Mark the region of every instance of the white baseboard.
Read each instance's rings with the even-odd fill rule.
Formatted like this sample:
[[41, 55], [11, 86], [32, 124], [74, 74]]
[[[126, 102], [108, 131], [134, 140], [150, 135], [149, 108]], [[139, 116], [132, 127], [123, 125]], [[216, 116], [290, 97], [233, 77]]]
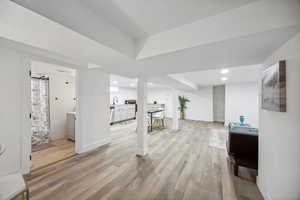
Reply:
[[262, 195], [265, 200], [272, 200], [272, 199], [268, 193], [265, 187], [261, 182], [260, 180], [261, 180], [259, 176], [257, 178], [257, 185]]
[[89, 145], [84, 146], [84, 147], [79, 149], [78, 152], [79, 154], [89, 152], [94, 150], [102, 146], [110, 143], [111, 142], [111, 138], [107, 138], [99, 141], [97, 141]]

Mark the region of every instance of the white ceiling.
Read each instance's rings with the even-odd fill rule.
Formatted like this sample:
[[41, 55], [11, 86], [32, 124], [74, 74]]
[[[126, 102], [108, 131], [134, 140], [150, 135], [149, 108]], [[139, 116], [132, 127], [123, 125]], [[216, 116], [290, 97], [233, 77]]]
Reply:
[[109, 1], [101, 0], [12, 0], [17, 3], [39, 14], [38, 15], [16, 5], [7, 0], [2, 0], [0, 4], [1, 17], [0, 22], [1, 27], [0, 32], [1, 37], [36, 48], [63, 57], [65, 63], [68, 58], [72, 64], [75, 60], [79, 60], [83, 63], [92, 63], [98, 65], [105, 71], [134, 78], [140, 76], [163, 77], [169, 74], [206, 70], [247, 65], [253, 65], [261, 63], [272, 53], [292, 37], [300, 32], [300, 0], [232, 0], [228, 1], [220, 0], [191, 0], [187, 1], [181, 0], [113, 0]]
[[160, 76], [174, 73], [178, 73], [212, 69], [221, 68], [225, 66], [232, 67], [259, 64], [263, 62], [273, 51], [279, 47], [290, 38], [300, 31], [300, 26], [298, 27], [289, 27], [282, 29], [278, 29], [267, 32], [264, 32], [237, 38], [196, 46], [196, 47], [161, 55], [156, 56], [139, 60], [127, 60], [125, 59], [118, 63], [118, 60], [114, 60], [112, 64], [108, 64], [109, 70], [114, 72], [114, 73], [127, 75], [128, 74], [135, 77], [140, 75], [149, 76]]
[[[174, 88], [179, 90], [188, 91], [195, 91], [196, 89], [192, 87], [191, 86], [176, 80], [171, 77], [167, 76], [160, 76], [162, 77], [157, 77], [149, 78], [148, 81], [148, 88]], [[137, 79], [129, 78], [126, 77], [113, 74], [111, 74], [110, 77], [110, 86], [118, 87], [133, 88], [137, 88]]]
[[146, 0], [112, 0], [108, 1], [102, 0], [81, 0], [82, 4], [86, 5], [97, 13], [102, 13], [106, 18], [115, 23], [116, 26], [128, 33], [132, 33], [133, 37], [143, 37], [145, 33], [151, 35], [181, 26], [204, 18], [210, 16], [212, 16], [230, 9], [236, 8], [251, 2], [258, 1], [256, 0], [232, 0], [228, 1], [220, 0]]
[[300, 1], [291, 0], [285, 1], [271, 0], [273, 1], [257, 1], [228, 11], [220, 14], [202, 19], [192, 23], [151, 36], [145, 41], [140, 50], [137, 57], [138, 59], [147, 58], [154, 56], [182, 50], [211, 43], [220, 42], [231, 39], [249, 36], [255, 34], [272, 31], [279, 29], [286, 28], [289, 26], [299, 25], [300, 13]]
[[114, 49], [114, 51], [119, 52], [129, 57], [135, 57], [135, 48], [133, 38], [128, 35], [124, 34], [116, 25], [111, 23], [107, 21], [105, 17], [101, 16], [101, 12], [97, 13], [93, 12], [90, 8], [88, 8], [79, 0], [15, 0], [11, 0], [45, 17], [87, 37], [101, 44], [110, 48]]
[[[133, 88], [137, 88], [137, 79], [133, 78], [130, 78], [113, 74], [110, 74], [110, 86], [118, 87]], [[155, 83], [150, 81], [148, 81], [148, 88], [164, 88], [169, 87], [171, 86], [161, 84], [156, 82]]]
[[[81, 3], [87, 8], [91, 10], [98, 16], [101, 18], [104, 18], [112, 24], [114, 24], [116, 27], [129, 36], [133, 38], [142, 38], [148, 36], [148, 34], [143, 29], [124, 12], [123, 8], [118, 5], [114, 0], [80, 0]], [[129, 2], [131, 1], [127, 1], [125, 2]]]
[[[190, 73], [187, 73], [177, 74], [177, 76], [180, 76], [198, 85], [199, 88], [207, 86], [218, 85], [236, 83], [252, 82], [256, 82], [260, 80], [260, 78], [262, 67], [261, 65], [252, 65], [250, 66], [243, 66], [232, 68], [223, 68], [229, 70], [229, 72], [225, 74], [222, 74], [220, 69], [216, 70], [198, 71]], [[222, 82], [221, 78], [226, 76], [227, 80]]]
[[[172, 74], [167, 76], [161, 76], [153, 77], [148, 79], [148, 87], [151, 88], [172, 88], [185, 91], [196, 91], [202, 88], [208, 87], [216, 85], [230, 84], [239, 83], [258, 82], [260, 80], [262, 68], [262, 65], [252, 65], [248, 66], [242, 66], [231, 68], [222, 68], [224, 69], [228, 69], [228, 72], [224, 74], [220, 72], [223, 69], [198, 71], [185, 73], [176, 74]], [[132, 88], [136, 88], [137, 84], [137, 79], [133, 79], [121, 76], [115, 75], [110, 75], [110, 85], [112, 86]], [[227, 80], [225, 82], [221, 79], [226, 76]]]
[[111, 74], [110, 77], [110, 86], [125, 87], [132, 88], [136, 88], [137, 79], [128, 78], [126, 77], [113, 74]]

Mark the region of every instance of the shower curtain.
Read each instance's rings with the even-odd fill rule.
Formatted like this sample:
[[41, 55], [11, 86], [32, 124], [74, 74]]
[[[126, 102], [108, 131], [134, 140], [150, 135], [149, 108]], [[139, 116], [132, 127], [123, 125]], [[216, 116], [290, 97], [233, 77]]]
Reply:
[[49, 98], [49, 78], [45, 76], [33, 76], [31, 79], [31, 88], [32, 116], [32, 146], [35, 146], [49, 143], [50, 141], [49, 133], [50, 125], [50, 121]]

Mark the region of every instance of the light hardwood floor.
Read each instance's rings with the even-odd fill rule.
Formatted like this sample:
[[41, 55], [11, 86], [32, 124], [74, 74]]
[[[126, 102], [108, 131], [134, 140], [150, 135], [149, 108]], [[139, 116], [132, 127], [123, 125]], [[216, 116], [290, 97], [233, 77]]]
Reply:
[[51, 142], [54, 146], [38, 151], [32, 153], [32, 166], [31, 170], [36, 170], [44, 167], [49, 165], [66, 159], [71, 157], [75, 155], [75, 147], [74, 142], [70, 141], [66, 139], [58, 139], [60, 140], [55, 140]]
[[253, 182], [253, 173], [248, 173], [246, 169], [241, 169], [242, 178], [238, 178], [233, 176], [228, 164], [225, 150], [209, 146], [209, 141], [213, 132], [223, 129], [218, 125], [210, 123], [190, 121], [184, 121], [180, 131], [176, 132], [169, 131], [168, 129], [152, 134], [149, 138], [150, 147], [148, 156], [144, 158], [140, 158], [135, 156], [136, 142], [136, 134], [133, 128], [128, 128], [112, 132], [112, 140], [111, 144], [101, 148], [97, 151], [86, 155], [78, 155], [69, 159], [43, 169], [35, 171], [27, 177], [32, 200], [96, 200], [100, 199], [111, 200], [131, 200], [154, 199], [159, 200], [168, 199], [173, 200], [180, 199], [211, 200], [226, 199], [230, 200], [239, 199], [243, 200], [256, 199], [262, 199], [256, 186]]

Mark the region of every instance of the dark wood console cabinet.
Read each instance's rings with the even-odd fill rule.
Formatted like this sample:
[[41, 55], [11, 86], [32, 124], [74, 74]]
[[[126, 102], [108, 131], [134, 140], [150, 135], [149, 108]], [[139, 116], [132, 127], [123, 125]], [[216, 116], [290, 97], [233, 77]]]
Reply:
[[231, 127], [229, 125], [229, 131], [227, 143], [227, 149], [230, 159], [234, 166], [234, 175], [238, 176], [238, 170], [239, 166], [241, 166], [254, 169], [258, 169], [258, 131], [253, 128], [249, 128], [244, 131], [240, 128], [235, 129], [235, 130]]

